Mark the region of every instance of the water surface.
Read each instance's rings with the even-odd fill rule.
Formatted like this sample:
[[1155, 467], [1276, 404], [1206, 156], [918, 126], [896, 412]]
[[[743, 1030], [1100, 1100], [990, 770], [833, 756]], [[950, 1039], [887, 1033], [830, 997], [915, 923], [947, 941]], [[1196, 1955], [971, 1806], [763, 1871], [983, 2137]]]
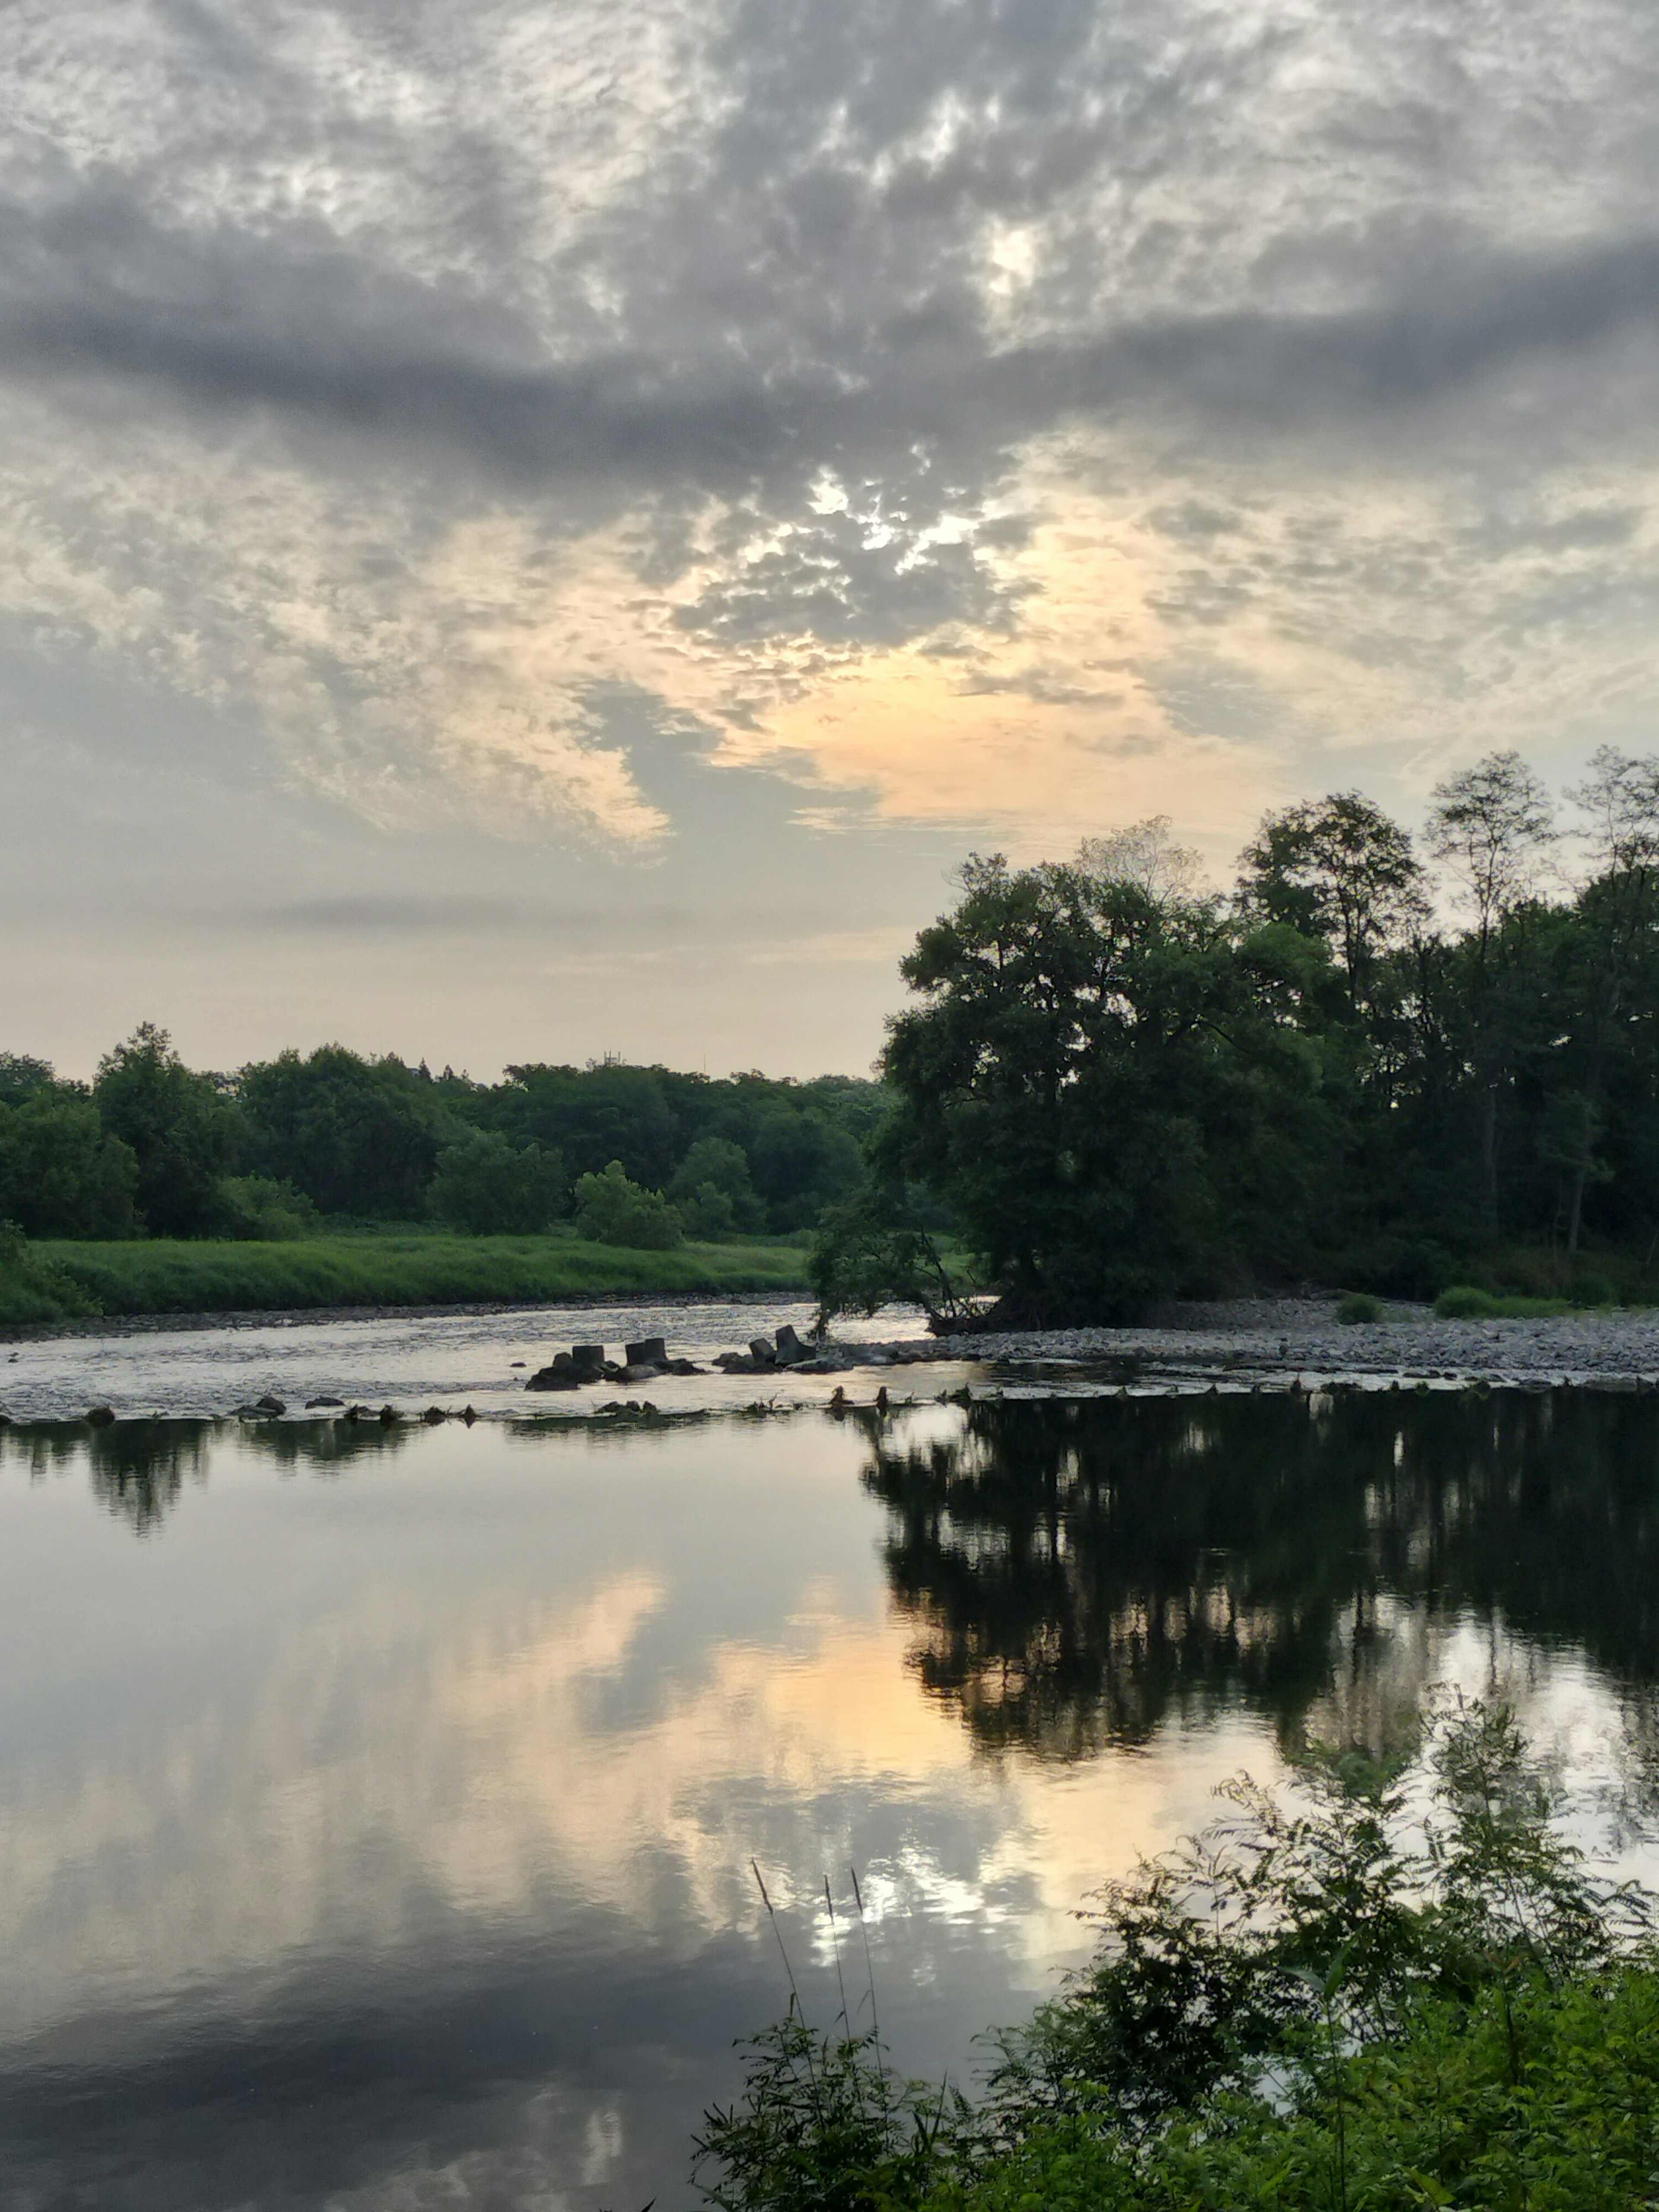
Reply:
[[1022, 2013], [1081, 1943], [1073, 1911], [1090, 1886], [1207, 1818], [1213, 1784], [1243, 1765], [1268, 1778], [1309, 1733], [1398, 1740], [1440, 1682], [1507, 1688], [1579, 1786], [1583, 1820], [1638, 1864], [1659, 1763], [1659, 1420], [1652, 1398], [1559, 1392], [1015, 1402], [605, 1432], [500, 1423], [471, 1430], [164, 1422], [11, 1431], [0, 1450], [0, 2207], [191, 2212], [198, 2208], [681, 2207], [697, 2116], [739, 2081], [732, 2041], [781, 2008], [783, 1975], [748, 1867], [764, 1869], [807, 2001], [826, 2023], [838, 2003], [821, 1881], [850, 1910], [849, 1864], [862, 1876], [884, 2028], [910, 2071], [972, 2067], [971, 2030]]

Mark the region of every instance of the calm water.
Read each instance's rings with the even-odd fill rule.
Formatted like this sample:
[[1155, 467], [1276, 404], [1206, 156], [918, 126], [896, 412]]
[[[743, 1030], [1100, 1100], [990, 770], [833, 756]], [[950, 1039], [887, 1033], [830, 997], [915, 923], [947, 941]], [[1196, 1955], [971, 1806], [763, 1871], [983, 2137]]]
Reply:
[[1659, 1412], [1652, 1397], [1556, 1395], [1099, 1400], [706, 1425], [629, 1436], [495, 1425], [427, 1431], [163, 1423], [0, 1437], [0, 2208], [193, 2212], [193, 2208], [581, 2208], [686, 2205], [688, 2142], [704, 2105], [738, 2085], [732, 2039], [781, 2009], [782, 1975], [747, 1867], [766, 1870], [808, 2001], [828, 2022], [835, 1983], [819, 1885], [863, 1876], [884, 2027], [910, 2070], [971, 2067], [970, 2031], [1021, 2013], [1078, 1946], [1072, 1910], [1092, 1883], [1207, 1818], [1213, 1783], [1244, 1764], [1265, 1777], [1308, 1731], [1394, 1736], [1437, 1682], [1505, 1686], [1563, 1759], [1593, 1827], [1649, 1870], [1642, 1826], [1659, 1789]]

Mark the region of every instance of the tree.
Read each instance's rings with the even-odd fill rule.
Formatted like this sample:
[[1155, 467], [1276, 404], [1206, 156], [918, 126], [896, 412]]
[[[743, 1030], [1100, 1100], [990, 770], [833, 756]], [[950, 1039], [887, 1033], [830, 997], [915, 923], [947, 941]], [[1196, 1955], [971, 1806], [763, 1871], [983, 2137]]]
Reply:
[[1081, 872], [1103, 880], [1137, 887], [1157, 903], [1199, 902], [1205, 896], [1201, 859], [1196, 851], [1174, 843], [1170, 817], [1160, 814], [1084, 842], [1079, 848], [1076, 865]]
[[408, 1220], [421, 1218], [441, 1151], [464, 1129], [435, 1092], [437, 1087], [392, 1055], [369, 1060], [336, 1043], [303, 1056], [293, 1049], [241, 1070], [237, 1090], [248, 1125], [252, 1164], [261, 1173], [289, 1182], [326, 1213]]
[[866, 1173], [862, 1153], [854, 1138], [819, 1115], [778, 1104], [767, 1110], [756, 1123], [748, 1149], [752, 1186], [765, 1204], [768, 1226], [776, 1233], [811, 1226], [825, 1206], [848, 1195], [861, 1185]]
[[21, 1105], [39, 1093], [69, 1090], [74, 1087], [58, 1085], [52, 1063], [27, 1055], [0, 1051], [0, 1106], [14, 1107]]
[[709, 1136], [698, 1139], [689, 1149], [668, 1188], [667, 1194], [681, 1215], [686, 1231], [696, 1237], [715, 1237], [757, 1230], [763, 1226], [764, 1212], [750, 1181], [748, 1156], [741, 1146], [727, 1139]]
[[543, 1230], [562, 1211], [565, 1192], [564, 1164], [557, 1153], [547, 1153], [533, 1143], [520, 1149], [494, 1133], [471, 1130], [441, 1152], [428, 1195], [432, 1211], [448, 1224], [472, 1234], [532, 1233]]
[[893, 1020], [882, 1066], [898, 1102], [876, 1153], [884, 1173], [923, 1180], [957, 1211], [987, 1273], [1028, 1317], [1124, 1318], [1160, 1293], [1224, 1280], [1253, 1257], [1294, 1268], [1326, 1188], [1319, 1057], [1237, 955], [1240, 928], [1211, 903], [1160, 906], [1141, 887], [1053, 865], [1015, 872], [994, 855], [968, 863], [958, 906], [921, 934], [901, 971], [920, 1002]]
[[1570, 1255], [1578, 1249], [1587, 1184], [1600, 1168], [1595, 1147], [1602, 1118], [1605, 1088], [1632, 967], [1659, 915], [1659, 756], [1637, 758], [1605, 745], [1591, 756], [1589, 775], [1567, 794], [1586, 817], [1588, 838], [1599, 874], [1583, 891], [1578, 903], [1596, 941], [1598, 973], [1589, 1015], [1584, 1077], [1577, 1118], [1579, 1133], [1571, 1173], [1567, 1242]]
[[1545, 787], [1513, 750], [1497, 752], [1435, 786], [1425, 833], [1429, 850], [1451, 872], [1475, 918], [1479, 938], [1483, 946], [1504, 917], [1540, 896], [1541, 862], [1557, 837], [1552, 802]]
[[1322, 938], [1330, 945], [1346, 984], [1349, 1003], [1356, 1012], [1370, 1002], [1385, 956], [1426, 923], [1429, 911], [1408, 833], [1364, 796], [1350, 791], [1299, 804], [1265, 817], [1256, 840], [1242, 855], [1239, 896], [1245, 911], [1264, 920], [1286, 922], [1304, 934]]
[[660, 1192], [645, 1188], [631, 1182], [619, 1161], [611, 1161], [602, 1173], [584, 1175], [577, 1182], [574, 1191], [577, 1225], [582, 1235], [607, 1245], [649, 1249], [673, 1249], [683, 1241], [679, 1217]]
[[1499, 1095], [1512, 1077], [1511, 1052], [1515, 1025], [1502, 1018], [1514, 1005], [1503, 953], [1519, 947], [1522, 934], [1504, 926], [1540, 896], [1542, 860], [1557, 836], [1549, 795], [1515, 751], [1499, 751], [1435, 786], [1425, 833], [1430, 851], [1449, 868], [1475, 920], [1475, 934], [1462, 967], [1472, 1066], [1479, 1095], [1480, 1160], [1486, 1234], [1495, 1237], [1499, 1225], [1498, 1161]]
[[244, 1136], [240, 1116], [221, 1079], [190, 1071], [177, 1054], [167, 1032], [147, 1022], [100, 1060], [93, 1093], [105, 1129], [130, 1147], [137, 1160], [136, 1197], [144, 1219], [152, 1234], [184, 1237], [205, 1233], [213, 1226], [216, 1182], [234, 1165]]
[[132, 1149], [118, 1138], [106, 1133], [98, 1108], [88, 1099], [43, 1085], [15, 1107], [0, 1106], [0, 1219], [11, 1219], [32, 1237], [125, 1238], [135, 1233], [137, 1162]]

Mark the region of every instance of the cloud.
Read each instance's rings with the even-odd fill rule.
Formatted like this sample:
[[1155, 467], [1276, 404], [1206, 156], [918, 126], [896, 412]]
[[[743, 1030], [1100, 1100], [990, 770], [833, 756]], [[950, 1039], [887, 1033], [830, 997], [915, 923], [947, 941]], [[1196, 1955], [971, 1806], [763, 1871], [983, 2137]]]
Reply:
[[[1077, 0], [733, 0], [599, 6], [290, 4], [61, 11], [20, 0], [0, 198], [0, 369], [10, 384], [12, 605], [51, 653], [94, 654], [258, 713], [289, 774], [392, 825], [462, 811], [509, 834], [592, 836], [644, 852], [668, 825], [582, 718], [594, 684], [631, 684], [726, 735], [731, 756], [844, 788], [838, 701], [911, 696], [919, 656], [960, 662], [959, 696], [1031, 708], [1019, 744], [1129, 756], [1179, 738], [1255, 745], [1236, 720], [1195, 725], [1201, 701], [1254, 695], [1291, 737], [1254, 757], [1260, 797], [1294, 752], [1441, 715], [1449, 747], [1477, 741], [1475, 696], [1580, 702], [1586, 732], [1651, 703], [1628, 664], [1653, 606], [1659, 241], [1651, 218], [1659, 29], [1634, 0], [1519, 1], [1501, 23], [1415, 9], [1129, 0], [1107, 15]], [[915, 801], [917, 779], [866, 756], [857, 772], [890, 811]], [[981, 816], [1007, 813], [1010, 779], [984, 754]]]

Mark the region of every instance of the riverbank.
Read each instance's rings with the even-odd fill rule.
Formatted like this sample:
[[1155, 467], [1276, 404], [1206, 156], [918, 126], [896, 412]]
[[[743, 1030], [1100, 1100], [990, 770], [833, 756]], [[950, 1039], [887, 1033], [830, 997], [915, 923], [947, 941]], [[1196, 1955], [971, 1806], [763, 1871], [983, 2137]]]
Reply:
[[[1244, 1372], [1271, 1376], [1397, 1375], [1405, 1379], [1501, 1380], [1507, 1377], [1558, 1380], [1584, 1376], [1659, 1377], [1659, 1310], [1605, 1308], [1526, 1319], [1438, 1319], [1426, 1305], [1394, 1305], [1380, 1322], [1345, 1324], [1338, 1317], [1338, 1299], [1237, 1301], [1224, 1305], [1165, 1308], [1157, 1327], [1009, 1332], [926, 1340], [929, 1357], [1007, 1363], [1132, 1363], [1170, 1374]], [[902, 1352], [916, 1347], [908, 1342], [892, 1346]]]
[[[567, 1234], [472, 1237], [415, 1230], [403, 1234], [370, 1231], [269, 1243], [149, 1239], [116, 1243], [41, 1242], [30, 1248], [100, 1307], [104, 1321], [159, 1316], [185, 1317], [508, 1307], [586, 1299], [805, 1291], [806, 1255], [804, 1244], [691, 1243], [667, 1251], [635, 1250], [586, 1242]], [[20, 1321], [4, 1333], [18, 1336], [27, 1326]]]
[[[837, 1327], [830, 1366], [811, 1372], [756, 1358], [750, 1348], [781, 1328], [807, 1334], [812, 1309], [800, 1294], [777, 1290], [574, 1299], [518, 1305], [149, 1316], [16, 1331], [0, 1358], [0, 1412], [15, 1422], [74, 1419], [102, 1407], [121, 1418], [217, 1418], [272, 1395], [296, 1419], [319, 1401], [391, 1407], [405, 1418], [429, 1410], [511, 1420], [591, 1419], [631, 1395], [665, 1416], [839, 1401], [849, 1405], [963, 1396], [1060, 1396], [1481, 1388], [1641, 1389], [1659, 1387], [1659, 1315], [1607, 1311], [1526, 1321], [1438, 1321], [1420, 1307], [1380, 1323], [1343, 1326], [1325, 1302], [1249, 1302], [1237, 1307], [1167, 1310], [1158, 1328], [1051, 1331], [939, 1339], [923, 1334], [920, 1313], [902, 1309]], [[530, 1378], [574, 1343], [603, 1344], [617, 1363], [627, 1343], [655, 1337], [697, 1371], [658, 1377], [635, 1389], [601, 1378], [551, 1400], [526, 1389]]]

